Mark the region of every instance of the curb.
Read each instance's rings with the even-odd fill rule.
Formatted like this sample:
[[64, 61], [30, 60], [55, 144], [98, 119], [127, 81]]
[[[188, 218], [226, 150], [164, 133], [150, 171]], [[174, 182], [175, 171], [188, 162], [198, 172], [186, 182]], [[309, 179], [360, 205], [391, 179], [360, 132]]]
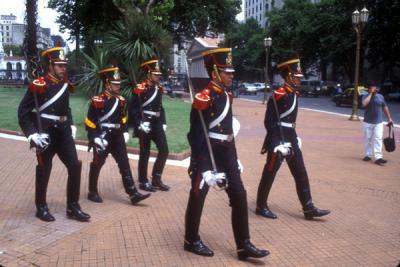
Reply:
[[[189, 157], [190, 157], [191, 153], [190, 149], [189, 149], [179, 153], [170, 153], [169, 152], [168, 159], [181, 161]], [[24, 136], [23, 132], [18, 131], [14, 131], [5, 129], [0, 129], [0, 133], [8, 134], [13, 135], [20, 136]], [[139, 154], [139, 148], [131, 147], [127, 147], [127, 152], [133, 154]], [[88, 141], [82, 140], [75, 140], [75, 144], [79, 145], [88, 146]], [[152, 157], [156, 157], [158, 153], [157, 151], [151, 150], [150, 152], [150, 156]]]

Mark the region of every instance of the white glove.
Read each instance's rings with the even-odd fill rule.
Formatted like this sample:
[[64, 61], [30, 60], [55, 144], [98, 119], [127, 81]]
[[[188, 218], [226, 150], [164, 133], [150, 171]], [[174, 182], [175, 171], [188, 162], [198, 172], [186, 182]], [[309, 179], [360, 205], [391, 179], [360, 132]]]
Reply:
[[145, 133], [149, 133], [151, 131], [150, 122], [141, 122], [139, 128], [139, 130], [141, 130], [145, 132]]
[[291, 148], [291, 144], [290, 142], [286, 142], [283, 144], [281, 144], [275, 147], [274, 149], [274, 153], [280, 152], [284, 157], [289, 155], [291, 154], [292, 146]]
[[108, 145], [108, 141], [104, 139], [97, 137], [95, 139], [94, 137], [95, 148], [98, 153], [100, 153], [106, 150], [106, 149]]
[[301, 149], [302, 145], [302, 141], [300, 137], [297, 137], [297, 140], [299, 149]]
[[237, 118], [232, 116], [232, 122], [233, 134], [235, 138], [238, 134], [240, 130], [241, 124], [240, 126], [240, 122], [236, 119]]
[[75, 125], [71, 125], [71, 131], [72, 135], [71, 133], [73, 139], [75, 140], [77, 131], [77, 127]]
[[238, 168], [241, 174], [242, 172], [243, 174], [244, 168], [244, 167], [239, 159], [237, 159], [238, 167]]
[[40, 134], [38, 133], [34, 133], [28, 137], [28, 141], [31, 142], [33, 142], [36, 147], [44, 150], [45, 149], [47, 148], [50, 142], [49, 135], [45, 133]]
[[163, 128], [164, 132], [166, 131], [167, 127], [167, 125], [165, 124], [163, 124]]
[[223, 182], [226, 178], [226, 177], [225, 173], [216, 173], [210, 170], [207, 171], [202, 173], [202, 177], [203, 177], [202, 181], [200, 182], [199, 189], [202, 189], [204, 185], [204, 183], [206, 183], [211, 187]]
[[123, 134], [125, 143], [126, 145], [129, 140], [129, 132], [124, 132]]

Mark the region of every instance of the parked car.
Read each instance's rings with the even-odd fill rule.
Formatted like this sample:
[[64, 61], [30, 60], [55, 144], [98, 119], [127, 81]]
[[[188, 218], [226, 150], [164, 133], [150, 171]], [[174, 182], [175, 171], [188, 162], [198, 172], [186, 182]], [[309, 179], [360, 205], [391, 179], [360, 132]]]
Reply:
[[303, 80], [302, 82], [301, 80], [300, 92], [302, 96], [308, 96], [319, 97], [321, 94], [322, 82], [318, 80]]
[[251, 83], [242, 83], [239, 87], [239, 94], [252, 94], [256, 95], [257, 93], [258, 87]]
[[[336, 106], [343, 106], [347, 105], [348, 106], [352, 106], [353, 102], [353, 100], [354, 88], [347, 88], [343, 93], [333, 96], [332, 99], [335, 102]], [[361, 104], [362, 98], [363, 96], [368, 94], [368, 88], [366, 88], [362, 86], [358, 86], [358, 104], [359, 108], [362, 108], [362, 102]]]
[[262, 92], [264, 91], [265, 87], [265, 83], [257, 82], [252, 84], [257, 87], [257, 91]]
[[394, 91], [385, 95], [385, 99], [386, 101], [390, 101], [395, 100], [400, 101], [400, 89], [398, 89]]

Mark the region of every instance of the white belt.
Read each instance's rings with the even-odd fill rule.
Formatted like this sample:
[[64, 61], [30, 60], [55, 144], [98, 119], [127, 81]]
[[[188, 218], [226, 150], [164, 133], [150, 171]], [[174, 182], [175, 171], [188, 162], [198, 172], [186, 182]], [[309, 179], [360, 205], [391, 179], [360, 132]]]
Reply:
[[295, 128], [295, 123], [280, 122], [277, 124], [284, 127], [292, 128]]
[[60, 116], [54, 115], [43, 113], [41, 113], [40, 116], [44, 118], [50, 119], [56, 121], [62, 122], [66, 122], [68, 119], [68, 117], [66, 116]]
[[110, 128], [120, 129], [121, 127], [121, 125], [120, 124], [106, 123], [101, 123], [102, 128], [103, 127]]
[[160, 112], [157, 112], [145, 110], [142, 112], [145, 114], [151, 115], [156, 117], [160, 117]]
[[232, 141], [234, 136], [232, 135], [234, 134], [225, 135], [227, 134], [221, 134], [213, 132], [209, 132], [208, 135], [209, 137], [213, 139], [217, 139], [223, 141], [231, 142]]

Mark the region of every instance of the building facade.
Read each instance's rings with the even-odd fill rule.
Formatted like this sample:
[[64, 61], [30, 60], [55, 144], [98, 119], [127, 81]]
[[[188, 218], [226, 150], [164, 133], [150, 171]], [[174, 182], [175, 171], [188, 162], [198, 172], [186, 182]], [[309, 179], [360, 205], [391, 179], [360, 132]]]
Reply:
[[[3, 45], [14, 45], [19, 46], [23, 45], [25, 34], [26, 28], [26, 24], [17, 23], [17, 17], [12, 14], [8, 15], [0, 15], [0, 36], [2, 40]], [[51, 38], [50, 28], [42, 28], [39, 24], [37, 27], [37, 47], [40, 49], [44, 49], [53, 46], [54, 44]]]
[[[261, 27], [265, 28], [267, 24], [267, 20], [266, 13], [274, 9], [280, 9], [282, 8], [284, 4], [284, 0], [245, 0], [244, 5], [244, 16], [245, 20], [249, 19], [250, 18], [254, 18], [258, 23]], [[319, 2], [321, 0], [310, 0], [310, 2], [315, 3]]]
[[26, 72], [27, 68], [26, 63], [24, 58], [19, 56], [13, 56], [12, 51], [11, 51], [9, 55], [5, 54], [4, 51], [2, 41], [0, 37], [0, 82], [7, 82], [11, 80], [14, 81], [18, 81], [19, 83], [23, 83], [23, 82], [26, 78], [27, 73]]

